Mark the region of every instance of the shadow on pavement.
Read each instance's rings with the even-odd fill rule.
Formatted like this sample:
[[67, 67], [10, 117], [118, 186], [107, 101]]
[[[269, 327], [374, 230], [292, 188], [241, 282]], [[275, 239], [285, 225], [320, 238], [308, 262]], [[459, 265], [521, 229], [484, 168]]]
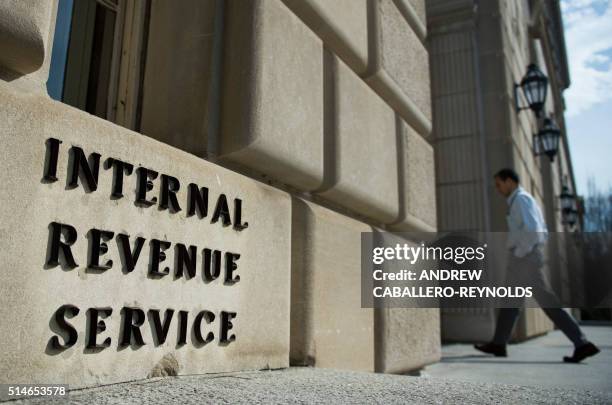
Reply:
[[[566, 364], [562, 360], [554, 361], [529, 361], [519, 360], [497, 359], [494, 357], [483, 355], [466, 355], [464, 356], [459, 356], [443, 357], [440, 362], [443, 363], [479, 363], [502, 364]], [[581, 364], [588, 364], [586, 363], [578, 363]]]

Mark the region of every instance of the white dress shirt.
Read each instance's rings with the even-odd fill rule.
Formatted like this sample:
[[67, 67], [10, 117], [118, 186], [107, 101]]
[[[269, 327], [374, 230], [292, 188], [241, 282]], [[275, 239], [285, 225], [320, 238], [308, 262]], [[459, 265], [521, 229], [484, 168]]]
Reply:
[[507, 219], [509, 233], [508, 238], [508, 246], [515, 256], [519, 257], [523, 257], [530, 253], [537, 245], [541, 245], [546, 242], [548, 235], [547, 228], [541, 210], [534, 198], [521, 187], [519, 185], [507, 199], [508, 207], [509, 205]]

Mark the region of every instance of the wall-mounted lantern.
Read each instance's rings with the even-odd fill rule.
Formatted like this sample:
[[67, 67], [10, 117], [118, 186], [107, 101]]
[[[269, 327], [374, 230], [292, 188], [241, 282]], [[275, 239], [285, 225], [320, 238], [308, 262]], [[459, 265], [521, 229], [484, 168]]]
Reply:
[[[544, 106], [546, 100], [548, 84], [548, 79], [544, 73], [534, 64], [530, 64], [527, 68], [527, 72], [519, 84], [514, 85], [515, 106], [517, 113], [526, 109], [531, 109], [535, 114], [539, 118]], [[526, 102], [526, 105], [520, 105], [519, 98], [519, 90], [520, 89]]]
[[567, 225], [571, 228], [578, 222], [578, 201], [576, 195], [571, 192], [565, 181], [563, 183], [561, 193], [559, 196], [561, 209], [562, 213], [562, 222]]
[[563, 223], [567, 225], [571, 228], [573, 228], [576, 224], [578, 221], [578, 211], [574, 209], [568, 211], [563, 213]]
[[534, 136], [533, 140], [534, 144], [533, 147], [535, 155], [539, 155], [546, 154], [552, 163], [558, 151], [561, 132], [553, 119], [546, 117], [543, 121], [539, 131]]
[[577, 202], [576, 197], [573, 193], [571, 193], [568, 186], [565, 183], [562, 187], [561, 193], [559, 196], [560, 200], [561, 210], [564, 212], [574, 209], [575, 210], [577, 206]]

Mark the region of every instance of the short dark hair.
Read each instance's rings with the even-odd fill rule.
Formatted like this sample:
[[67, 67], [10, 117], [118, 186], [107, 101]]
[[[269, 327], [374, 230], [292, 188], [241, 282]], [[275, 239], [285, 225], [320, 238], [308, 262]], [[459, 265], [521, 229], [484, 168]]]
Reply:
[[519, 182], [520, 184], [520, 179], [518, 175], [513, 169], [508, 168], [504, 168], [500, 170], [494, 175], [494, 177], [499, 178], [503, 181], [510, 179], [518, 184]]

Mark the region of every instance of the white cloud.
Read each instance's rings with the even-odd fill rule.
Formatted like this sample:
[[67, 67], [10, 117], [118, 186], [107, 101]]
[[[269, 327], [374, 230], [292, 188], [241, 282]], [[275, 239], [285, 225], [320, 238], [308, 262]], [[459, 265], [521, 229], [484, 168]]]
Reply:
[[612, 100], [612, 67], [610, 63], [610, 53], [612, 49], [612, 4], [610, 0], [562, 0], [562, 8], [565, 27], [565, 34], [572, 85], [565, 93], [569, 116], [574, 116], [598, 104]]

